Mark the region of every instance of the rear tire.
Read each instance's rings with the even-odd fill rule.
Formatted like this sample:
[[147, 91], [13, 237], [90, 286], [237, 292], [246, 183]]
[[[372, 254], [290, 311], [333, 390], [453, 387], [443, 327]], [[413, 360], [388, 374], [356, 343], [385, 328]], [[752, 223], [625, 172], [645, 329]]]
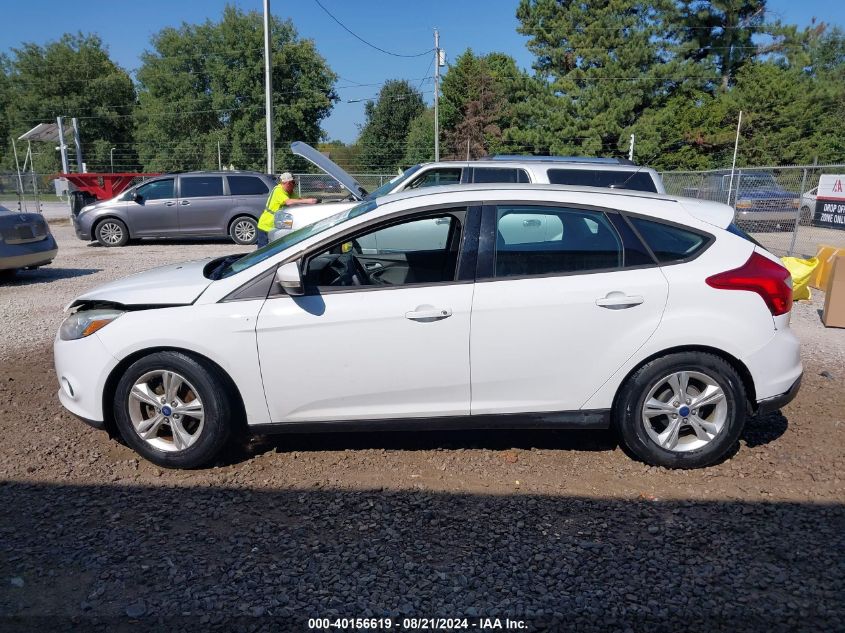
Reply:
[[740, 376], [730, 364], [718, 356], [701, 352], [685, 352], [665, 356], [647, 363], [633, 374], [621, 388], [614, 409], [615, 422], [624, 444], [635, 456], [650, 465], [685, 469], [709, 466], [724, 458], [736, 445], [743, 429], [746, 417], [746, 392]]
[[207, 464], [218, 455], [230, 436], [233, 417], [226, 382], [215, 367], [180, 352], [158, 352], [139, 359], [126, 370], [115, 390], [113, 409], [116, 425], [124, 441], [145, 459], [165, 468], [195, 468]]
[[805, 206], [801, 208], [800, 219], [800, 225], [804, 226], [808, 226], [812, 225], [813, 215], [812, 211], [809, 206]]
[[94, 233], [96, 239], [103, 247], [121, 247], [127, 244], [129, 240], [129, 234], [128, 229], [123, 221], [113, 218], [108, 218], [98, 223], [95, 228]]
[[231, 238], [236, 244], [243, 245], [250, 245], [255, 244], [257, 237], [257, 221], [250, 216], [241, 216], [236, 218], [230, 223], [229, 234]]

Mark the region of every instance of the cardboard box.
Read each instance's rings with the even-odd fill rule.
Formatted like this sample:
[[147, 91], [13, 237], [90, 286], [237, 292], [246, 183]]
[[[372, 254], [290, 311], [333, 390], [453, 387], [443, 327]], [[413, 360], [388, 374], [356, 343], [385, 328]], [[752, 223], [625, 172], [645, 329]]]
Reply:
[[828, 285], [833, 263], [838, 256], [845, 256], [845, 248], [837, 247], [826, 245], [819, 245], [816, 256], [819, 262], [816, 268], [813, 272], [810, 278], [809, 285], [814, 288], [825, 291]]
[[845, 328], [845, 256], [838, 256], [832, 263], [830, 274], [826, 291], [825, 302], [822, 317], [822, 322], [829, 327], [840, 327]]

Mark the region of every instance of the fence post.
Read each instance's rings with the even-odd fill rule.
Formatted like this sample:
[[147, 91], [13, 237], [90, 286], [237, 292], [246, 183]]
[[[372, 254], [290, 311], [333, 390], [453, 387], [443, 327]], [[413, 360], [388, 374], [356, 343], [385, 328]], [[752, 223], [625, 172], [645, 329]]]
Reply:
[[799, 196], [795, 220], [793, 228], [793, 233], [789, 249], [788, 250], [788, 256], [793, 256], [799, 228], [802, 211], [803, 196], [805, 195], [805, 186], [807, 178], [807, 169], [803, 167], [802, 181], [799, 190]]

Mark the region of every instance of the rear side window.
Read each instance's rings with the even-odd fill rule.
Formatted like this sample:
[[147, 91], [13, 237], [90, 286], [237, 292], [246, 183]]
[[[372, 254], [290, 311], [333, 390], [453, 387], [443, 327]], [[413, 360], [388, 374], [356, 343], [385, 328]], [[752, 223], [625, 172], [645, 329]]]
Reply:
[[267, 194], [269, 190], [268, 186], [258, 177], [250, 176], [227, 176], [231, 195], [248, 195]]
[[223, 196], [223, 181], [222, 176], [193, 176], [191, 177], [180, 177], [180, 197], [185, 198]]
[[584, 273], [621, 267], [623, 250], [621, 241], [604, 213], [579, 209], [539, 206], [498, 206], [495, 260], [495, 274], [496, 278], [578, 272]]
[[686, 259], [693, 256], [701, 250], [708, 242], [707, 238], [697, 233], [657, 222], [631, 217], [631, 221], [660, 263], [669, 263]]
[[489, 167], [479, 168], [474, 168], [473, 183], [531, 183], [526, 170], [515, 168], [487, 168]]
[[548, 170], [547, 175], [551, 184], [610, 188], [614, 186], [630, 190], [650, 192], [658, 192], [654, 182], [649, 172], [640, 172], [629, 170], [564, 169], [557, 168]]
[[759, 242], [735, 224], [731, 223], [726, 229], [728, 232], [740, 237], [752, 243], [757, 246], [766, 249]]

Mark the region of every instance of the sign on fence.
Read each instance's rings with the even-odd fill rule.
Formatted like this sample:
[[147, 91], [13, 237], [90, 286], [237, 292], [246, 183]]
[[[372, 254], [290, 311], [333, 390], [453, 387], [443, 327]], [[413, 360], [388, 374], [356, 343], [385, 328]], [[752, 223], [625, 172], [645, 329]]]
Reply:
[[821, 175], [817, 192], [816, 205], [813, 225], [845, 230], [845, 175]]

